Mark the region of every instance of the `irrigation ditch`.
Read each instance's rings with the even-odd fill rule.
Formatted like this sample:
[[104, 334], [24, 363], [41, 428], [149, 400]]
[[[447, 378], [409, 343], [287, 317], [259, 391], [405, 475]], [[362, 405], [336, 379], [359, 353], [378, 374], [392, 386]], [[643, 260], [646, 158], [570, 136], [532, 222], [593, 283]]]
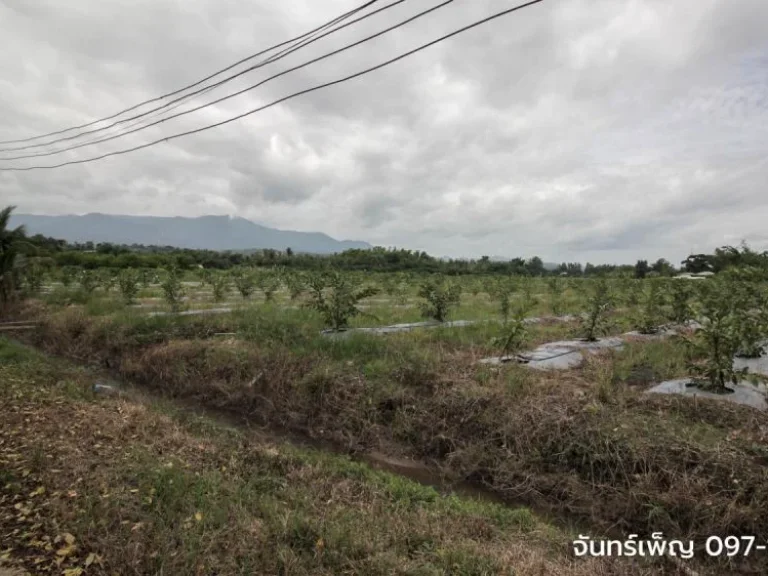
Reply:
[[[409, 444], [393, 433], [380, 434], [386, 423], [372, 433], [377, 442], [366, 442], [366, 427], [373, 421], [363, 413], [348, 422], [336, 422], [335, 402], [343, 402], [342, 409], [348, 414], [363, 408], [360, 383], [329, 378], [306, 382], [311, 387], [307, 396], [283, 397], [298, 392], [285, 386], [304, 368], [298, 362], [283, 373], [272, 370], [260, 381], [260, 371], [279, 358], [255, 355], [242, 365], [249, 373], [223, 371], [223, 377], [232, 374], [229, 389], [212, 377], [186, 387], [184, 374], [173, 374], [173, 367], [162, 364], [170, 359], [179, 367], [191, 363], [190, 374], [202, 376], [194, 367], [206, 343], [183, 342], [156, 355], [142, 356], [143, 368], [129, 366], [137, 357], [129, 350], [113, 350], [95, 333], [83, 328], [74, 339], [65, 331], [47, 335], [58, 340], [46, 340], [34, 331], [21, 331], [18, 338], [57, 356], [77, 357], [73, 350], [88, 350], [88, 358], [96, 362], [114, 355], [121, 369], [102, 371], [125, 394], [143, 394], [168, 401], [192, 413], [203, 414], [238, 425], [271, 440], [345, 454], [372, 467], [394, 473], [445, 492], [526, 507], [558, 526], [581, 527], [593, 535], [626, 536], [626, 530], [637, 531], [647, 523], [647, 498], [665, 500], [671, 518], [689, 518], [687, 528], [697, 533], [723, 525], [746, 533], [752, 523], [762, 530], [761, 522], [745, 512], [729, 516], [694, 512], [702, 497], [710, 495], [716, 500], [711, 510], [725, 511], [735, 498], [719, 473], [737, 462], [728, 453], [697, 456], [684, 444], [665, 446], [638, 445], [632, 436], [606, 434], [604, 418], [610, 418], [610, 412], [590, 414], [586, 401], [562, 398], [564, 404], [542, 405], [538, 396], [523, 407], [490, 393], [481, 399], [462, 395], [460, 387], [418, 391], [420, 405], [400, 407], [409, 427]], [[698, 483], [692, 474], [684, 499], [673, 484], [686, 478], [688, 466], [702, 466], [688, 459], [706, 457], [711, 476]], [[756, 503], [768, 495], [754, 483], [755, 469], [751, 462], [743, 464]], [[531, 441], [553, 424], [559, 427], [531, 447]], [[541, 464], [530, 459], [535, 450], [543, 450]], [[632, 406], [644, 415], [657, 406]], [[387, 415], [383, 407], [375, 406], [376, 420]], [[453, 460], [452, 452], [462, 452], [458, 460]], [[629, 525], [618, 521], [626, 513]], [[741, 414], [735, 413], [728, 417], [735, 421]], [[520, 413], [511, 417], [516, 405]], [[639, 338], [630, 332], [625, 338]], [[207, 402], [198, 395], [207, 394]], [[632, 477], [647, 474], [646, 479]]]
[[[393, 474], [434, 489], [441, 494], [486, 501], [512, 508], [525, 507], [547, 523], [571, 534], [590, 534], [592, 538], [627, 538], [621, 526], [595, 526], [587, 516], [557, 505], [544, 506], [538, 500], [497, 491], [478, 480], [458, 478], [448, 469], [435, 461], [429, 462], [399, 456], [379, 451], [367, 451], [315, 435], [308, 431], [291, 430], [267, 423], [258, 426], [252, 419], [236, 411], [206, 406], [184, 398], [169, 398], [123, 378], [116, 371], [97, 366], [89, 366], [94, 383], [90, 387], [95, 396], [118, 397], [125, 401], [140, 403], [162, 402], [171, 405], [176, 413], [184, 417], [208, 419], [223, 427], [232, 427], [246, 434], [249, 439], [274, 444], [287, 444], [304, 449], [311, 449], [348, 457], [356, 462], [365, 464], [373, 469]], [[671, 556], [642, 559], [654, 568], [654, 573], [699, 576], [703, 567], [692, 567]], [[54, 354], [69, 362], [69, 358]]]

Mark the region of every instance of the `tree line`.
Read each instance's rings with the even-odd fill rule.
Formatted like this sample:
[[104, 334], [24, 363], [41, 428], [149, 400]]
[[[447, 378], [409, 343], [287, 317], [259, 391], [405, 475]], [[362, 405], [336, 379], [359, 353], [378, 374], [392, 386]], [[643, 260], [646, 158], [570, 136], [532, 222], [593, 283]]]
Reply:
[[13, 207], [1, 211], [6, 217], [0, 220], [0, 256], [5, 276], [10, 276], [10, 252], [34, 258], [43, 265], [80, 267], [86, 269], [109, 268], [122, 269], [129, 268], [228, 269], [244, 266], [270, 267], [279, 266], [287, 269], [308, 270], [336, 269], [354, 271], [436, 273], [447, 275], [493, 275], [594, 277], [617, 276], [643, 278], [649, 276], [671, 276], [680, 271], [696, 273], [708, 271], [717, 273], [731, 267], [748, 267], [768, 271], [768, 251], [756, 252], [743, 243], [739, 247], [727, 246], [718, 248], [711, 254], [693, 254], [681, 262], [679, 269], [663, 258], [653, 263], [641, 259], [634, 265], [563, 263], [549, 270], [540, 257], [523, 258], [519, 257], [504, 261], [491, 260], [487, 255], [477, 259], [439, 259], [423, 251], [391, 248], [353, 249], [329, 255], [297, 253], [289, 248], [282, 250], [267, 249], [244, 251], [220, 251], [178, 248], [170, 246], [123, 245], [108, 243], [72, 243], [38, 234], [29, 236], [23, 229], [8, 230], [7, 222]]

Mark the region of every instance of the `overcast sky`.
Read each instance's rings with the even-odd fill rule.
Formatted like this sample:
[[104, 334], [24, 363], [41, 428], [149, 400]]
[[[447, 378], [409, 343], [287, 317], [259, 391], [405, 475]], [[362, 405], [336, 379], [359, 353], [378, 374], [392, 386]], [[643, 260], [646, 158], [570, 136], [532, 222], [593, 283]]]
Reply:
[[[0, 173], [0, 204], [16, 204], [20, 213], [65, 214], [94, 212], [146, 215], [234, 214], [277, 228], [324, 232], [332, 236], [455, 256], [540, 256], [549, 261], [631, 262], [640, 257], [665, 257], [677, 263], [689, 253], [746, 240], [759, 250], [768, 248], [768, 0], [545, 0], [356, 80], [304, 95], [228, 125], [121, 156], [53, 170]], [[362, 3], [349, 0], [67, 0], [0, 0], [0, 140], [25, 138], [88, 122], [193, 82], [244, 57], [313, 28]], [[355, 49], [290, 74], [226, 102], [114, 141], [32, 160], [0, 161], [0, 167], [52, 164], [117, 150], [222, 120], [295, 92], [377, 64], [470, 22], [517, 4], [511, 0], [456, 0], [448, 6]], [[402, 20], [440, 2], [433, 0], [411, 0], [239, 78], [172, 111], [178, 112], [232, 92]], [[90, 137], [120, 133], [113, 128]], [[0, 152], [0, 159], [23, 152]]]

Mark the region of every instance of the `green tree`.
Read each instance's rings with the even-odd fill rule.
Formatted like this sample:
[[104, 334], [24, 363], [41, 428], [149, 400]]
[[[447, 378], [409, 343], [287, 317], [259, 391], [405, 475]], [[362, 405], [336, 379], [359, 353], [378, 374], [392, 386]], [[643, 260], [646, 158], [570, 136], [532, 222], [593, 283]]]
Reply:
[[252, 272], [241, 269], [235, 269], [232, 274], [234, 283], [236, 288], [241, 295], [243, 299], [249, 298], [255, 290], [256, 285], [256, 281]]
[[683, 279], [672, 279], [669, 292], [671, 303], [671, 309], [670, 320], [677, 324], [682, 325], [692, 319], [692, 312], [690, 302], [693, 291], [689, 280]]
[[22, 225], [14, 229], [9, 228], [10, 217], [16, 206], [9, 206], [0, 211], [0, 303], [7, 303], [19, 288], [20, 274], [23, 264], [19, 256], [20, 245], [25, 242], [25, 230]]
[[210, 276], [209, 281], [212, 291], [213, 300], [216, 302], [222, 301], [228, 293], [230, 289], [230, 280], [226, 272], [219, 273], [214, 273]]
[[708, 280], [701, 288], [698, 302], [694, 303], [694, 316], [701, 326], [692, 336], [682, 336], [688, 348], [688, 367], [694, 381], [700, 388], [720, 393], [726, 393], [728, 383], [736, 384], [747, 375], [747, 369], [738, 370], [734, 369], [734, 357], [738, 352], [740, 344], [740, 334], [736, 311], [736, 301], [731, 294], [732, 286], [727, 282], [719, 280]]
[[565, 283], [561, 278], [554, 276], [547, 281], [550, 298], [550, 307], [553, 315], [560, 316], [564, 313], [564, 301]]
[[78, 280], [82, 291], [87, 295], [91, 295], [95, 290], [98, 284], [98, 279], [96, 274], [94, 270], [88, 269], [83, 269], [80, 273]]
[[429, 279], [421, 284], [418, 295], [426, 301], [421, 304], [422, 316], [433, 319], [443, 323], [447, 318], [450, 309], [459, 304], [460, 300], [461, 288], [457, 283], [452, 282], [448, 282], [442, 277], [438, 276]]
[[684, 271], [691, 273], [698, 273], [712, 271], [714, 267], [713, 262], [713, 258], [711, 255], [703, 254], [696, 254], [694, 255], [690, 255], [683, 261], [681, 263]]
[[272, 302], [274, 298], [274, 294], [278, 291], [281, 285], [281, 280], [279, 272], [275, 269], [263, 271], [257, 276], [257, 285], [264, 295], [265, 302]]
[[641, 290], [637, 309], [633, 311], [631, 315], [634, 328], [642, 334], [652, 334], [657, 333], [663, 321], [664, 317], [663, 313], [664, 297], [659, 282], [655, 280], [650, 280], [647, 288]]
[[511, 311], [511, 298], [518, 288], [517, 282], [511, 277], [499, 278], [489, 286], [489, 294], [498, 304], [503, 323], [506, 324], [509, 319]]
[[164, 280], [161, 285], [166, 302], [170, 305], [172, 311], [177, 312], [180, 308], [183, 299], [184, 293], [178, 268], [172, 266], [168, 271]]
[[374, 287], [359, 287], [354, 284], [350, 277], [336, 271], [332, 271], [322, 274], [315, 274], [309, 277], [310, 300], [308, 306], [319, 312], [322, 316], [326, 327], [338, 332], [347, 328], [352, 317], [362, 314], [362, 311], [356, 306], [360, 301], [378, 293], [378, 289]]
[[38, 258], [28, 258], [22, 274], [24, 285], [29, 294], [37, 294], [42, 288], [45, 277], [45, 269], [40, 263]]
[[510, 321], [505, 322], [501, 329], [501, 334], [492, 340], [492, 344], [500, 349], [502, 358], [519, 353], [523, 348], [527, 339], [528, 333], [527, 326], [525, 322], [526, 312], [524, 306], [518, 306]]
[[121, 271], [117, 280], [119, 289], [125, 303], [129, 305], [134, 303], [139, 290], [139, 275], [137, 271], [129, 268]]
[[610, 291], [610, 287], [605, 279], [601, 278], [595, 282], [592, 292], [589, 296], [587, 310], [581, 317], [580, 328], [581, 336], [588, 341], [596, 341], [598, 337], [607, 333], [610, 327], [610, 313], [613, 308], [614, 298]]
[[284, 280], [289, 293], [289, 298], [293, 301], [300, 297], [306, 288], [306, 280], [302, 273], [292, 271], [285, 274]]
[[647, 260], [638, 260], [634, 268], [634, 274], [635, 278], [641, 279], [645, 278], [650, 270]]
[[75, 279], [77, 272], [75, 268], [71, 266], [63, 266], [59, 271], [59, 280], [64, 287], [67, 288], [71, 285], [72, 281]]

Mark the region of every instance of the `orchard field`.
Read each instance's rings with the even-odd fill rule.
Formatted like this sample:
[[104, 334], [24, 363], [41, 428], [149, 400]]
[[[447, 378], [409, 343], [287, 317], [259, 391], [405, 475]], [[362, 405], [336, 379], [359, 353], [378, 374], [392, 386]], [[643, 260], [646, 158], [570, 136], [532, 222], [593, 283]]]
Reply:
[[[28, 266], [20, 275], [19, 290], [5, 305], [1, 351], [4, 406], [0, 450], [3, 489], [0, 522], [6, 557], [26, 567], [46, 566], [54, 573], [346, 574], [761, 574], [768, 568], [764, 555], [709, 558], [702, 548], [709, 535], [768, 537], [768, 417], [762, 410], [717, 399], [647, 393], [657, 382], [688, 377], [701, 389], [726, 398], [735, 382], [763, 391], [763, 373], [741, 369], [744, 358], [759, 359], [768, 333], [768, 286], [759, 270], [738, 266], [703, 279], [434, 274], [292, 269], [266, 266], [237, 266], [228, 270], [124, 269]], [[632, 534], [649, 540], [652, 533], [696, 544], [695, 557], [575, 558], [571, 542], [579, 534], [624, 541]], [[623, 345], [583, 352], [583, 362], [562, 370], [533, 369], [526, 352], [555, 341], [600, 342], [618, 336]], [[427, 321], [423, 325], [381, 333], [359, 329]]]

